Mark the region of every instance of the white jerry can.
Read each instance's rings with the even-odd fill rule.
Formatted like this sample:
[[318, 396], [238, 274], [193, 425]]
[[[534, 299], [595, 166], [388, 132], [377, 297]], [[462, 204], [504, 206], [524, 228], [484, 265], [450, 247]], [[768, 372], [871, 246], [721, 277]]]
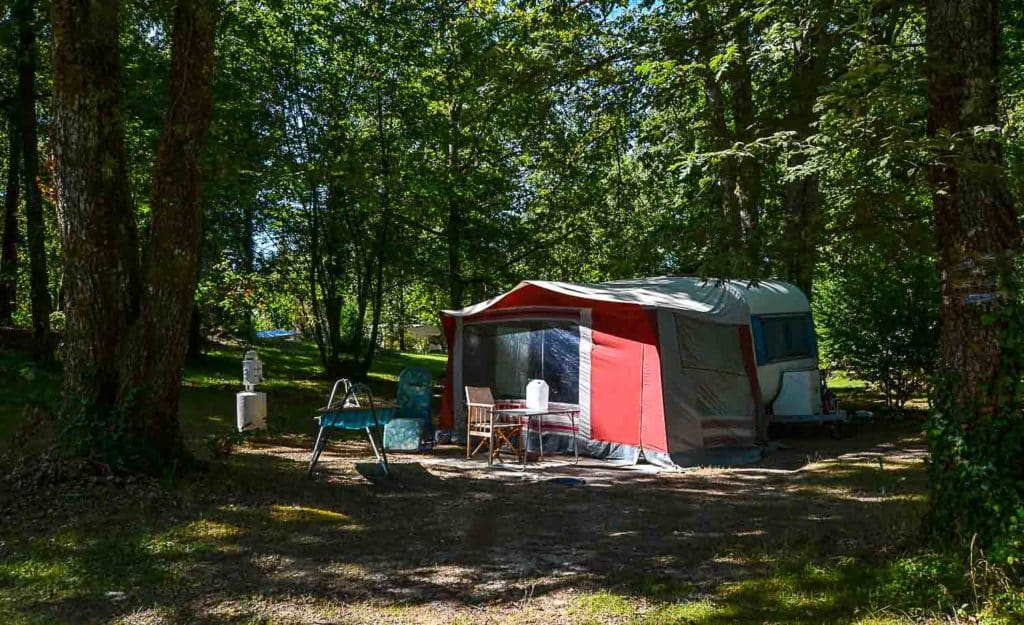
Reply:
[[549, 386], [544, 380], [534, 379], [527, 384], [526, 391], [526, 408], [532, 410], [548, 410]]

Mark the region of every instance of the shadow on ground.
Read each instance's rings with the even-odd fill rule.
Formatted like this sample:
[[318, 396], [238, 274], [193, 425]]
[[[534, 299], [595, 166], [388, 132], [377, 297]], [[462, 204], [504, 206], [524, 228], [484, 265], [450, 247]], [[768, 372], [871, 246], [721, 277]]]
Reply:
[[[574, 468], [561, 463], [523, 473], [458, 459], [462, 451], [451, 447], [429, 456], [394, 456], [392, 479], [378, 479], [365, 444], [352, 439], [335, 444], [323, 458], [319, 478], [305, 476], [308, 442], [302, 437], [279, 437], [248, 445], [212, 473], [183, 483], [161, 485], [99, 481], [69, 485], [2, 517], [0, 555], [0, 614], [9, 622], [253, 623], [450, 622], [635, 622], [640, 623], [855, 622], [879, 595], [878, 563], [915, 533], [923, 502], [922, 446], [914, 425], [875, 424], [838, 441], [805, 436], [760, 465], [741, 469], [654, 473], [592, 464]], [[584, 478], [578, 487], [548, 480], [566, 474]]]

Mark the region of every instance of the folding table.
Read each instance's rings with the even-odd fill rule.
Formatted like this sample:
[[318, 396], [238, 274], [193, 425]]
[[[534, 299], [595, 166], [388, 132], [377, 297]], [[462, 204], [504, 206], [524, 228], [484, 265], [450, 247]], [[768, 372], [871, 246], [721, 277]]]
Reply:
[[[540, 458], [543, 459], [543, 417], [563, 415], [569, 417], [573, 442], [574, 463], [578, 463], [579, 458], [578, 451], [578, 429], [577, 422], [580, 410], [579, 405], [555, 403], [551, 402], [546, 409], [533, 409], [522, 407], [498, 408], [493, 410], [495, 415], [517, 418], [526, 422], [522, 435], [527, 437], [533, 423], [536, 422], [539, 439], [539, 450]], [[525, 469], [528, 453], [524, 443], [522, 458], [523, 469]]]

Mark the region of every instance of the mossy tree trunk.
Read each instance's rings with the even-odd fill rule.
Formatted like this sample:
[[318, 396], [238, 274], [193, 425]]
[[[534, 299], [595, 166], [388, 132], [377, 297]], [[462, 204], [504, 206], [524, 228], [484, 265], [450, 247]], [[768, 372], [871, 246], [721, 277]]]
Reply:
[[929, 440], [932, 459], [932, 525], [940, 538], [966, 546], [977, 535], [985, 545], [1000, 533], [1002, 524], [1021, 501], [1020, 485], [1024, 479], [1024, 425], [1013, 389], [1020, 378], [1021, 347], [1017, 277], [1014, 266], [1022, 248], [1016, 213], [1004, 182], [1000, 141], [994, 129], [998, 126], [999, 8], [997, 0], [930, 0], [927, 5], [928, 97], [928, 129], [937, 149], [931, 173], [941, 286], [939, 374], [933, 394], [934, 411]]
[[203, 149], [212, 107], [210, 84], [215, 22], [214, 0], [180, 0], [176, 7], [171, 40], [171, 70], [167, 108], [156, 157], [148, 249], [140, 255], [135, 213], [130, 198], [124, 143], [123, 104], [118, 40], [121, 3], [117, 0], [55, 0], [53, 7], [55, 146], [67, 309], [64, 406], [69, 442], [77, 452], [132, 469], [163, 470], [180, 455], [177, 412], [189, 317], [192, 308], [203, 221], [198, 160]]

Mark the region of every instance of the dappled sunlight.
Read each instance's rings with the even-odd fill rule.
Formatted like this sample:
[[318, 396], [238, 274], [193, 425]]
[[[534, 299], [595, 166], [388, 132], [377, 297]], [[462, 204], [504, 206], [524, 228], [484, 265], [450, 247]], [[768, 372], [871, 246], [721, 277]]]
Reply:
[[245, 530], [235, 525], [209, 519], [199, 519], [143, 539], [140, 544], [143, 551], [151, 555], [161, 556], [172, 555], [183, 555], [203, 551], [237, 551], [237, 546], [221, 544], [227, 540], [239, 537]]
[[[107, 496], [108, 507], [97, 511], [80, 498], [62, 500], [63, 525], [44, 521], [18, 529], [0, 568], [4, 582], [17, 590], [5, 594], [0, 614], [40, 614], [53, 620], [74, 612], [97, 620], [248, 622], [262, 618], [373, 623], [383, 608], [393, 621], [477, 622], [478, 606], [495, 606], [509, 622], [547, 623], [552, 609], [570, 612], [583, 622], [666, 623], [759, 623], [766, 614], [753, 608], [760, 602], [796, 623], [826, 622], [843, 614], [848, 620], [868, 597], [850, 583], [846, 568], [871, 568], [865, 563], [912, 533], [924, 485], [918, 438], [888, 435], [907, 443], [880, 450], [878, 433], [868, 431], [835, 447], [834, 458], [801, 464], [799, 470], [779, 470], [772, 467], [800, 460], [817, 440], [803, 441], [754, 467], [673, 472], [618, 466], [585, 457], [578, 466], [556, 455], [524, 472], [513, 466], [488, 467], [480, 458], [465, 460], [463, 448], [441, 447], [434, 454], [392, 453], [393, 478], [383, 480], [373, 471], [370, 448], [358, 437], [339, 437], [325, 452], [319, 477], [311, 480], [305, 473], [311, 441], [308, 434], [272, 433], [253, 437], [223, 464], [143, 504], [128, 494]], [[104, 535], [111, 523], [133, 529], [116, 537]], [[573, 488], [548, 480], [573, 476], [583, 480]], [[835, 567], [828, 558], [849, 557], [854, 564]], [[32, 603], [15, 607], [10, 597], [31, 597]]]
[[347, 515], [329, 510], [319, 509], [300, 506], [292, 506], [272, 505], [271, 510], [271, 519], [281, 522], [326, 523], [335, 524], [352, 525], [352, 519]]

